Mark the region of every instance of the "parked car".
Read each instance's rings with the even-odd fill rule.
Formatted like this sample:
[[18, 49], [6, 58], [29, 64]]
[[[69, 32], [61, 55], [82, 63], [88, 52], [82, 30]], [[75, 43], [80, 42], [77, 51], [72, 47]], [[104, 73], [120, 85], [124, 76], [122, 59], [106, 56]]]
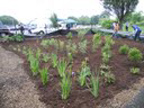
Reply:
[[11, 35], [12, 35], [12, 34], [9, 27], [4, 25], [2, 26], [0, 26], [0, 36]]

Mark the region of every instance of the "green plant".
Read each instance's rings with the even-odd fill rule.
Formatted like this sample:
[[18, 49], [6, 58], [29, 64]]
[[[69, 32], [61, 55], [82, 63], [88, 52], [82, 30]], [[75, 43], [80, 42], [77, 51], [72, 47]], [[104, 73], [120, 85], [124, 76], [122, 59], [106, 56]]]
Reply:
[[57, 69], [60, 76], [61, 77], [65, 77], [66, 73], [65, 73], [67, 66], [67, 62], [63, 59], [59, 61], [57, 65]]
[[88, 88], [90, 88], [90, 91], [95, 98], [97, 98], [99, 94], [99, 75], [96, 76], [98, 77], [94, 77], [94, 75], [91, 75], [91, 80], [90, 81], [91, 89], [88, 85]]
[[119, 53], [122, 54], [127, 54], [129, 50], [129, 47], [126, 45], [124, 45], [119, 48]]
[[95, 34], [93, 37], [92, 42], [93, 43], [92, 46], [92, 50], [95, 51], [101, 43], [101, 36], [99, 34]]
[[51, 54], [51, 56], [53, 67], [54, 69], [57, 65], [57, 55], [55, 54]]
[[38, 60], [40, 58], [41, 54], [41, 50], [38, 48], [37, 47], [36, 54], [36, 59]]
[[100, 74], [103, 76], [105, 76], [106, 72], [109, 72], [110, 68], [108, 65], [104, 64], [103, 63], [100, 67]]
[[35, 57], [31, 56], [30, 63], [30, 68], [33, 74], [33, 76], [37, 75], [39, 70], [39, 63], [38, 59], [34, 58]]
[[130, 67], [130, 72], [133, 74], [139, 74], [140, 72], [140, 68], [132, 67], [131, 69]]
[[132, 61], [136, 62], [141, 61], [143, 57], [142, 58], [142, 54], [140, 50], [136, 48], [131, 48], [128, 53], [128, 58]]
[[42, 40], [41, 45], [44, 47], [48, 47], [49, 45], [49, 40]]
[[110, 71], [106, 73], [105, 73], [104, 77], [105, 75], [105, 81], [109, 84], [110, 84], [115, 82], [115, 78], [114, 73], [113, 75]]
[[105, 44], [107, 44], [111, 46], [112, 45], [115, 43], [113, 39], [112, 40], [112, 36], [106, 36], [105, 39]]
[[79, 76], [79, 82], [81, 86], [84, 86], [86, 83], [86, 77], [91, 75], [91, 72], [89, 67], [87, 66], [86, 66], [82, 68]]
[[69, 39], [73, 39], [71, 38], [73, 37], [71, 32], [70, 32], [65, 36]]
[[43, 54], [43, 57], [42, 59], [46, 64], [50, 58], [48, 54]]
[[72, 53], [67, 53], [70, 63], [71, 61], [72, 63], [73, 59]]
[[46, 68], [44, 68], [41, 70], [40, 71], [41, 80], [44, 86], [47, 84], [49, 78], [48, 75], [48, 69]]
[[64, 49], [64, 44], [66, 44], [62, 41], [59, 41], [59, 47], [60, 51], [63, 51]]
[[86, 40], [79, 42], [78, 46], [79, 44], [79, 49], [81, 53], [86, 53], [87, 45], [88, 44], [87, 40]]
[[63, 100], [64, 98], [64, 100], [68, 98], [69, 97], [71, 88], [72, 82], [70, 78], [70, 76], [64, 76], [62, 79], [60, 86], [61, 84], [61, 94], [62, 92], [61, 96]]
[[81, 29], [78, 33], [78, 38], [79, 36], [81, 42], [82, 41], [84, 40], [84, 37], [86, 33], [86, 31], [82, 30]]
[[110, 59], [111, 55], [108, 53], [103, 52], [102, 55], [103, 56], [102, 61], [107, 64], [108, 64], [108, 63]]

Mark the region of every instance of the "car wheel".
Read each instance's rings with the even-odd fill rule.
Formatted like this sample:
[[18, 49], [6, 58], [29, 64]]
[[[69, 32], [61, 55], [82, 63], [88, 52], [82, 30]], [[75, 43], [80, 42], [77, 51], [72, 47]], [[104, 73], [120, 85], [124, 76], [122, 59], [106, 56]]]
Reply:
[[1, 33], [1, 36], [6, 36], [6, 34], [5, 33]]
[[40, 31], [39, 34], [39, 35], [43, 35], [44, 33], [44, 31]]

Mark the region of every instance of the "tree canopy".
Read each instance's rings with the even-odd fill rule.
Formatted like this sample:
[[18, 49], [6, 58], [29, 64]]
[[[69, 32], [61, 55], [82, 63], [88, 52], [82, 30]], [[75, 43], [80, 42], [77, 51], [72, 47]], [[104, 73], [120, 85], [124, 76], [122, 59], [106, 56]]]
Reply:
[[0, 21], [5, 25], [14, 25], [18, 24], [18, 20], [11, 16], [3, 15], [5, 16], [0, 16]]
[[58, 18], [56, 14], [55, 13], [50, 17], [51, 23], [52, 21], [52, 25], [54, 28], [58, 27]]
[[115, 13], [115, 14], [117, 17], [120, 23], [122, 23], [126, 17], [134, 11], [139, 1], [140, 0], [102, 0], [104, 8], [110, 11], [111, 12]]

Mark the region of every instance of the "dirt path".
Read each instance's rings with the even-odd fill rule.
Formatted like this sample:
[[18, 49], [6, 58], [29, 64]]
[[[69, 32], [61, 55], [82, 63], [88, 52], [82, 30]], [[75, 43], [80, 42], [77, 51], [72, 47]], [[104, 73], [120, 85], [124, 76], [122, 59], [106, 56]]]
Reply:
[[39, 96], [34, 83], [32, 83], [29, 77], [24, 71], [24, 70], [22, 66], [23, 60], [21, 59], [15, 54], [11, 52], [7, 51], [0, 46], [0, 108], [46, 108], [44, 103], [40, 102], [39, 100]]

